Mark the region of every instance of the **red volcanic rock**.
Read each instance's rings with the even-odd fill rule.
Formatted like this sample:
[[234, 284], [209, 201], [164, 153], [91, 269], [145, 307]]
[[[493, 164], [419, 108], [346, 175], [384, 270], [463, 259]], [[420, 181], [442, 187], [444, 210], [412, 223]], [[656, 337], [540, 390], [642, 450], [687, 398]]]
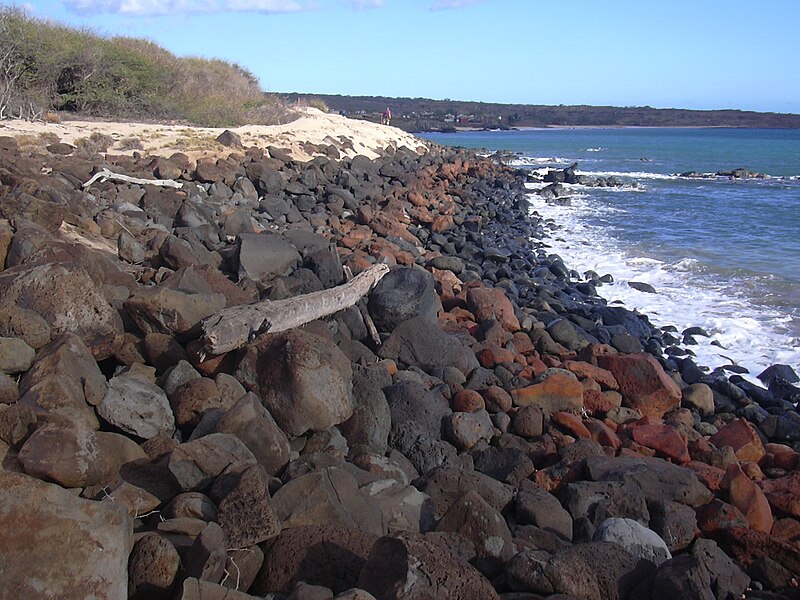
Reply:
[[486, 408], [484, 400], [480, 393], [474, 390], [464, 389], [456, 393], [451, 402], [451, 407], [454, 412], [464, 412], [473, 413]]
[[667, 412], [680, 406], [681, 396], [681, 391], [677, 384], [666, 374], [660, 364], [652, 355], [644, 353], [625, 355], [621, 354], [609, 355], [602, 355], [597, 357], [598, 366], [611, 372], [619, 385], [619, 389], [625, 399], [630, 406], [646, 416], [662, 417]]
[[622, 446], [622, 442], [614, 431], [604, 423], [595, 419], [585, 419], [584, 424], [590, 434], [591, 439], [604, 447], [611, 448], [616, 451]]
[[529, 335], [523, 332], [517, 332], [513, 334], [512, 340], [515, 350], [519, 353], [525, 355], [531, 354], [536, 350]]
[[644, 446], [655, 450], [657, 455], [671, 460], [679, 464], [683, 464], [689, 462], [690, 458], [686, 442], [675, 429], [667, 425], [661, 424], [645, 424], [634, 426], [631, 431], [633, 440]]
[[432, 233], [441, 233], [449, 229], [453, 226], [453, 217], [448, 215], [440, 215], [435, 217], [430, 227]]
[[765, 480], [760, 483], [760, 487], [769, 503], [772, 507], [794, 517], [800, 517], [800, 472], [795, 472], [787, 476], [771, 480]]
[[794, 544], [784, 542], [768, 534], [747, 528], [736, 527], [722, 530], [714, 537], [726, 553], [743, 566], [748, 567], [755, 561], [761, 558], [769, 558], [777, 562], [792, 573], [800, 573], [800, 548]]
[[610, 345], [594, 343], [586, 346], [581, 349], [578, 354], [578, 360], [597, 366], [598, 362], [599, 356], [604, 356], [617, 354], [617, 350]]
[[498, 386], [492, 385], [482, 392], [482, 394], [486, 408], [490, 412], [508, 412], [512, 406], [512, 399], [510, 394], [504, 389]]
[[764, 494], [758, 486], [748, 478], [738, 465], [731, 465], [727, 470], [720, 486], [727, 491], [730, 503], [741, 511], [752, 529], [768, 533], [772, 530], [773, 520], [769, 504]]
[[580, 417], [574, 414], [565, 412], [556, 412], [551, 415], [552, 421], [559, 425], [569, 433], [574, 436], [588, 439], [592, 436], [589, 431], [583, 423]]
[[763, 444], [754, 426], [744, 419], [739, 418], [721, 429], [708, 440], [718, 448], [729, 446], [734, 450], [736, 457], [739, 461], [748, 461], [758, 463], [766, 454]]
[[686, 464], [687, 467], [693, 470], [700, 481], [713, 492], [720, 492], [720, 485], [725, 473], [723, 469], [698, 461], [693, 460]]
[[515, 354], [507, 349], [492, 345], [492, 346], [485, 347], [476, 354], [479, 362], [483, 367], [489, 368], [499, 364], [514, 362]]
[[512, 395], [515, 405], [519, 406], [536, 405], [541, 406], [546, 412], [569, 411], [580, 410], [583, 405], [583, 387], [570, 373], [555, 372], [539, 383], [521, 389], [513, 390]]
[[469, 308], [479, 322], [494, 318], [508, 331], [517, 331], [521, 328], [514, 311], [514, 307], [501, 288], [470, 288], [467, 293], [467, 300]]
[[798, 453], [788, 446], [782, 444], [770, 443], [765, 445], [766, 454], [763, 466], [766, 468], [770, 467], [783, 469], [787, 471], [795, 470], [800, 462]]
[[583, 392], [583, 403], [586, 410], [590, 415], [604, 414], [615, 406], [606, 395], [599, 391], [592, 389], [588, 389]]
[[574, 373], [579, 379], [590, 378], [600, 384], [603, 388], [613, 390], [619, 390], [619, 385], [611, 372], [596, 366], [588, 362], [576, 361], [566, 361], [563, 367]]
[[745, 516], [733, 505], [718, 499], [714, 499], [709, 503], [701, 507], [697, 511], [697, 520], [699, 529], [706, 535], [712, 535], [721, 530], [733, 527], [748, 527], [748, 522]]

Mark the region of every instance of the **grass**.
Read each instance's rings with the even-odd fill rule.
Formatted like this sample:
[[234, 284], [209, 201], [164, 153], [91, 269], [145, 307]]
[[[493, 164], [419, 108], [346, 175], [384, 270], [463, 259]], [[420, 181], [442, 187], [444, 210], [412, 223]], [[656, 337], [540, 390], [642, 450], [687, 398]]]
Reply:
[[195, 125], [213, 127], [231, 127], [246, 124], [273, 124], [291, 120], [291, 112], [278, 98], [263, 93], [255, 76], [241, 66], [221, 60], [177, 56], [148, 40], [125, 37], [104, 37], [88, 29], [77, 29], [32, 17], [18, 7], [0, 6], [0, 90], [9, 90], [0, 94], [0, 116], [21, 113], [29, 118], [56, 120], [65, 113], [87, 116], [123, 119], [140, 118], [183, 121]]

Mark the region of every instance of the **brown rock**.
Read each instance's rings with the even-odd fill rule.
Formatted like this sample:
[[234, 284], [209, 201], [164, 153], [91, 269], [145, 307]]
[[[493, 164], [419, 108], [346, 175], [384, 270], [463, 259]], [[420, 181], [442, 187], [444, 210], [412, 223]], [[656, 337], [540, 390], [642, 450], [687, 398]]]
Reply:
[[659, 418], [672, 409], [679, 407], [681, 399], [681, 390], [677, 385], [664, 371], [660, 364], [652, 355], [645, 353], [629, 355], [617, 354], [597, 356], [597, 365], [610, 371], [619, 384], [619, 389], [628, 406], [637, 410], [645, 416], [651, 416]]
[[42, 482], [27, 476], [0, 470], [0, 530], [7, 533], [0, 536], [0, 554], [3, 558], [0, 572], [3, 588], [2, 594], [17, 598], [38, 598], [44, 593], [53, 598], [128, 598], [128, 558], [132, 541], [132, 522], [123, 508], [112, 503], [101, 503], [82, 499], [58, 486]]
[[634, 425], [631, 430], [631, 434], [634, 441], [641, 445], [654, 450], [658, 456], [669, 459], [679, 464], [685, 464], [691, 460], [686, 442], [675, 429], [667, 425], [654, 423], [650, 424]]
[[773, 525], [773, 520], [769, 504], [764, 494], [757, 484], [750, 480], [738, 465], [730, 465], [721, 483], [721, 488], [727, 490], [729, 502], [741, 511], [747, 520], [751, 528], [755, 530], [770, 533]]
[[238, 438], [232, 435], [221, 433], [212, 433], [196, 440], [179, 445], [170, 453], [167, 466], [183, 491], [198, 491], [207, 487], [224, 471], [230, 466], [236, 463], [243, 465], [255, 465], [256, 461], [252, 454]]
[[491, 584], [471, 565], [442, 546], [417, 535], [406, 535], [395, 537], [384, 537], [376, 542], [358, 580], [358, 587], [371, 593], [379, 600], [497, 600], [498, 596]]
[[796, 472], [780, 478], [761, 481], [759, 485], [770, 505], [774, 508], [793, 517], [800, 517], [800, 473]]
[[589, 439], [591, 438], [591, 434], [580, 417], [574, 414], [565, 412], [556, 412], [551, 415], [552, 421], [559, 425], [571, 435], [582, 438]]
[[[51, 339], [65, 333], [74, 333], [82, 339], [96, 359], [101, 360], [111, 356], [121, 341], [123, 330], [122, 321], [117, 311], [108, 303], [98, 286], [83, 268], [72, 264], [42, 264], [8, 269], [0, 273], [0, 289], [4, 289], [0, 301], [0, 323], [9, 323], [20, 316], [16, 314], [21, 309], [35, 313], [49, 325]], [[41, 345], [38, 339], [28, 339], [28, 331], [22, 330], [19, 335], [34, 348]]]
[[281, 525], [273, 509], [268, 488], [268, 476], [261, 465], [255, 465], [245, 470], [234, 487], [219, 504], [218, 522], [227, 535], [229, 546], [238, 548], [254, 545], [276, 536], [280, 531]]
[[130, 600], [169, 598], [180, 564], [180, 558], [175, 548], [163, 537], [156, 533], [147, 533], [136, 542], [130, 556], [128, 570], [128, 591]]
[[337, 593], [356, 587], [358, 578], [374, 544], [380, 538], [369, 533], [330, 526], [303, 526], [283, 530], [265, 551], [264, 563], [253, 587], [253, 593], [264, 594], [269, 591], [288, 593], [298, 581], [327, 587]]
[[734, 450], [736, 457], [739, 461], [748, 461], [756, 463], [760, 461], [764, 456], [766, 452], [757, 431], [749, 422], [741, 417], [725, 426], [712, 436], [709, 440], [714, 446], [719, 447], [729, 446]]
[[124, 307], [142, 333], [158, 332], [170, 334], [182, 334], [188, 332], [198, 325], [200, 321], [224, 308], [226, 304], [226, 298], [220, 294], [190, 294], [162, 287], [141, 288], [124, 302]]
[[483, 397], [477, 391], [466, 389], [458, 391], [451, 401], [451, 407], [453, 411], [460, 412], [466, 412], [473, 413], [486, 408], [486, 407]]
[[386, 530], [381, 510], [362, 493], [353, 475], [342, 467], [331, 467], [300, 476], [287, 483], [276, 492], [273, 498], [273, 507], [284, 528], [288, 528], [309, 525], [330, 525], [382, 535]]
[[517, 410], [512, 417], [511, 426], [511, 431], [520, 436], [527, 438], [534, 438], [542, 435], [547, 418], [544, 411], [540, 406], [534, 405], [527, 405]]
[[452, 505], [437, 525], [437, 531], [448, 531], [457, 532], [473, 543], [476, 551], [476, 559], [473, 563], [483, 572], [489, 574], [497, 574], [502, 567], [514, 554], [514, 546], [511, 533], [502, 515], [474, 491], [469, 491]]
[[572, 372], [580, 379], [590, 378], [600, 384], [604, 389], [611, 390], [619, 390], [619, 385], [611, 372], [596, 366], [588, 362], [576, 361], [565, 361], [564, 368]]
[[19, 397], [19, 390], [16, 381], [4, 373], [0, 373], [0, 405], [6, 405], [15, 403]]
[[349, 360], [331, 340], [299, 329], [283, 333], [263, 336], [253, 344], [248, 346], [237, 368], [236, 377], [248, 390], [257, 394], [273, 416], [281, 429], [291, 436], [299, 436], [310, 430], [322, 431], [347, 420], [355, 409], [352, 393], [352, 368]]
[[223, 403], [217, 384], [213, 379], [202, 377], [187, 381], [178, 387], [170, 396], [169, 401], [175, 416], [176, 423], [179, 428], [194, 428], [206, 412], [213, 409], [220, 409], [225, 410], [230, 406]]
[[520, 325], [511, 302], [501, 288], [470, 288], [467, 293], [467, 301], [469, 310], [473, 313], [478, 321], [483, 321], [495, 318], [506, 330], [514, 332], [520, 330]]
[[516, 406], [536, 405], [542, 407], [545, 411], [550, 413], [560, 411], [579, 411], [583, 405], [583, 387], [572, 374], [564, 371], [555, 371], [541, 382], [521, 389], [513, 390], [512, 397]]
[[775, 538], [766, 533], [743, 527], [736, 527], [719, 530], [715, 537], [721, 548], [731, 557], [744, 567], [748, 567], [759, 558], [771, 558], [777, 562], [783, 567], [793, 573], [800, 573], [800, 549], [794, 544], [788, 543]]
[[260, 465], [264, 467], [268, 475], [277, 475], [289, 461], [290, 453], [289, 442], [285, 434], [277, 425], [269, 412], [260, 402], [256, 394], [249, 393], [234, 404], [222, 417], [216, 425], [216, 432], [233, 434], [242, 441], [252, 453]]
[[513, 402], [511, 395], [504, 389], [496, 385], [492, 385], [482, 392], [482, 394], [487, 411], [492, 413], [503, 412], [507, 412], [512, 408]]

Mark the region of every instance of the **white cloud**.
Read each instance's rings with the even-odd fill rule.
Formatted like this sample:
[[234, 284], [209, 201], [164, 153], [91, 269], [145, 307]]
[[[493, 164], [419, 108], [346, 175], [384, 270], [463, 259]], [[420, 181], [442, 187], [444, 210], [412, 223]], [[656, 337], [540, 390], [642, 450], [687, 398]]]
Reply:
[[243, 12], [284, 13], [299, 12], [318, 8], [317, 3], [304, 0], [202, 0], [198, 1], [182, 0], [64, 0], [64, 4], [68, 10], [79, 13], [111, 13], [136, 16], [220, 12]]
[[459, 9], [479, 4], [484, 2], [487, 0], [438, 0], [431, 5], [430, 9], [435, 11], [438, 10]]
[[351, 8], [355, 10], [366, 10], [384, 8], [384, 0], [349, 0], [346, 4]]

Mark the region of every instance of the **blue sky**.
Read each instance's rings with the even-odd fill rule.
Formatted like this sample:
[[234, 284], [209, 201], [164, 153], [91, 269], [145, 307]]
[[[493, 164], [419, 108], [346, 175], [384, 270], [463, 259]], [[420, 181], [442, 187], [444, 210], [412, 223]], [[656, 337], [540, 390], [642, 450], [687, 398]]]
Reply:
[[125, 35], [149, 38], [177, 54], [221, 58], [239, 63], [255, 74], [266, 91], [421, 97], [536, 104], [576, 104], [694, 108], [727, 108], [800, 113], [800, 80], [797, 76], [797, 62], [800, 58], [800, 4], [799, 0], [572, 0], [199, 0], [43, 0], [24, 3], [33, 15], [89, 28], [105, 35]]

